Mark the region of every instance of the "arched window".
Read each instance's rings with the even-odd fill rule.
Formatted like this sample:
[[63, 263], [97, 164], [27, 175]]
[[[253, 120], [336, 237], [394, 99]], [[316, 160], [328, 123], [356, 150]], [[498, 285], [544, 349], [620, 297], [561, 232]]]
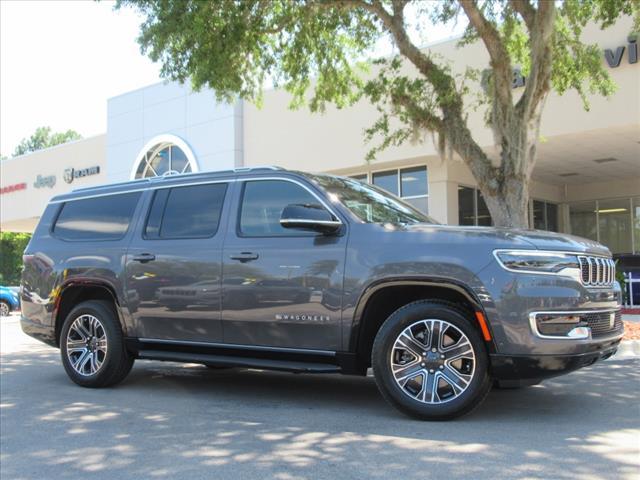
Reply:
[[175, 174], [189, 173], [198, 171], [197, 165], [193, 154], [187, 144], [181, 138], [171, 135], [163, 135], [156, 137], [146, 144], [139, 154], [131, 174], [131, 179], [136, 179]]

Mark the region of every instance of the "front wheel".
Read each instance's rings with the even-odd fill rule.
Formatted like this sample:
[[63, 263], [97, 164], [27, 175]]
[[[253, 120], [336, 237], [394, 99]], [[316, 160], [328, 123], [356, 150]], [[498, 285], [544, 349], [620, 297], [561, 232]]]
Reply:
[[126, 349], [120, 323], [111, 303], [94, 300], [81, 303], [70, 312], [63, 325], [60, 337], [60, 347], [63, 366], [69, 377], [80, 386], [95, 388], [111, 386], [123, 380], [132, 368], [134, 359]]
[[379, 389], [387, 401], [407, 415], [424, 420], [447, 420], [469, 413], [483, 401], [492, 386], [488, 370], [488, 360], [483, 340], [465, 311], [452, 305], [425, 300], [414, 302], [399, 309], [388, 318], [379, 331], [374, 342], [372, 357], [372, 363], [375, 379]]

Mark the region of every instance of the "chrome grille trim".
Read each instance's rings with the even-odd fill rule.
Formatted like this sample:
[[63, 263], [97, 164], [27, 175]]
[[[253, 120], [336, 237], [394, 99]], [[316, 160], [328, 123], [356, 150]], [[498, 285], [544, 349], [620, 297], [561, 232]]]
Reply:
[[601, 257], [581, 255], [578, 257], [581, 273], [581, 278], [583, 285], [588, 286], [607, 287], [612, 285], [615, 279], [615, 263], [612, 259]]

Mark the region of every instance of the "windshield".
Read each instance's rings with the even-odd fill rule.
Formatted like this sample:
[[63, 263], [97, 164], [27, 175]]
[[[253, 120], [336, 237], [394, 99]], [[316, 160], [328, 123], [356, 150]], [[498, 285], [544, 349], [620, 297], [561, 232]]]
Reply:
[[397, 223], [402, 224], [425, 223], [437, 223], [429, 217], [403, 201], [381, 189], [350, 178], [325, 175], [306, 175], [317, 183], [332, 197], [341, 203], [363, 221], [369, 223]]

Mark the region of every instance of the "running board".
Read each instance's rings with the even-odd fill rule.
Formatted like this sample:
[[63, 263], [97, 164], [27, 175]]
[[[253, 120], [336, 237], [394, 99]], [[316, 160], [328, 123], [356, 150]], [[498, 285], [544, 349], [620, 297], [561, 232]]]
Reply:
[[150, 360], [169, 361], [188, 363], [198, 363], [219, 366], [226, 366], [243, 367], [272, 370], [302, 373], [341, 373], [341, 368], [335, 365], [319, 363], [310, 363], [298, 361], [277, 360], [273, 359], [228, 356], [198, 353], [166, 351], [160, 350], [140, 350], [137, 358]]

